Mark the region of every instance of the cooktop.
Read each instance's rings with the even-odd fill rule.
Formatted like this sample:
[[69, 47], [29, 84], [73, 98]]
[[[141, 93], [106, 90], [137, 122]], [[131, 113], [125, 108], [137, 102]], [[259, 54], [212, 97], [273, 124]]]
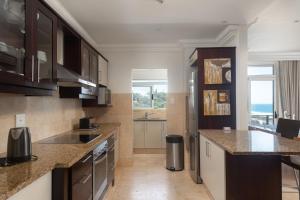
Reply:
[[81, 144], [90, 142], [102, 134], [62, 134], [64, 135], [60, 135], [52, 137], [51, 137], [47, 139], [40, 141], [40, 143], [51, 144]]

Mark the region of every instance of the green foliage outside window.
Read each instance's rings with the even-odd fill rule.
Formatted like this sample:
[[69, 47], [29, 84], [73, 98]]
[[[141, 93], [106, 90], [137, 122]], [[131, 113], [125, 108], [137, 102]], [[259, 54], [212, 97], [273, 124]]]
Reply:
[[[149, 86], [145, 87], [141, 86], [133, 87], [133, 108], [150, 108], [159, 109], [166, 108], [167, 102], [167, 86], [161, 85], [156, 85], [152, 86]], [[155, 88], [155, 91], [153, 91], [153, 88]]]

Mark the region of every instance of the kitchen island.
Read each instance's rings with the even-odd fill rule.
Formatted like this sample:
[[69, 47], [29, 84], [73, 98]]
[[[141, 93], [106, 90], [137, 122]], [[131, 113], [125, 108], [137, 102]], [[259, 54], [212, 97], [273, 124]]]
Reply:
[[243, 131], [231, 130], [228, 134], [222, 130], [199, 130], [200, 136], [200, 165], [201, 177], [204, 183], [215, 200], [282, 200], [281, 156], [288, 155], [300, 155], [300, 142], [288, 139], [275, 135], [259, 131]]

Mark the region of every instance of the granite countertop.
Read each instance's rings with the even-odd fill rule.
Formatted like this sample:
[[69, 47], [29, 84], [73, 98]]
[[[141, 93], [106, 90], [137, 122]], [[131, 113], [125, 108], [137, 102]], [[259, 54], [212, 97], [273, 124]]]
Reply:
[[233, 130], [232, 129], [230, 133], [226, 133], [222, 130], [199, 130], [200, 134], [220, 147], [231, 154], [236, 155], [300, 155], [300, 142], [295, 140], [285, 138], [273, 134], [267, 133], [260, 131], [243, 131]]
[[102, 142], [109, 137], [110, 137], [115, 128], [120, 127], [120, 123], [106, 123], [101, 125], [101, 126], [98, 130], [90, 131], [82, 131], [76, 130], [67, 132], [62, 134], [81, 134], [79, 133], [88, 134], [99, 133], [102, 135], [86, 144], [43, 144], [39, 142], [33, 143], [32, 148], [33, 155], [39, 156], [37, 161], [28, 162], [9, 167], [0, 167], [0, 200], [4, 200], [8, 198], [36, 180], [51, 171], [55, 168], [69, 168], [78, 161], [84, 156], [95, 148], [98, 144]]

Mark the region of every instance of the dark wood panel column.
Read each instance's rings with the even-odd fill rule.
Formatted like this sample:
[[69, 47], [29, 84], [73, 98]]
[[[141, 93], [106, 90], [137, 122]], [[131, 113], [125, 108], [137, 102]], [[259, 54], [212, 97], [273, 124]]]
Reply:
[[[221, 129], [226, 126], [230, 127], [235, 130], [236, 126], [236, 47], [216, 47], [214, 48], [197, 48], [196, 50], [198, 53], [198, 59], [195, 64], [198, 69], [198, 123], [199, 129]], [[231, 115], [225, 116], [204, 116], [204, 108], [203, 91], [206, 90], [230, 90], [230, 97]], [[216, 59], [218, 58], [229, 58], [231, 61], [231, 84], [205, 84], [204, 69], [204, 59]]]
[[281, 157], [277, 155], [270, 155], [266, 156], [260, 155], [232, 155], [226, 152], [226, 200], [282, 200], [282, 192], [281, 169]]

